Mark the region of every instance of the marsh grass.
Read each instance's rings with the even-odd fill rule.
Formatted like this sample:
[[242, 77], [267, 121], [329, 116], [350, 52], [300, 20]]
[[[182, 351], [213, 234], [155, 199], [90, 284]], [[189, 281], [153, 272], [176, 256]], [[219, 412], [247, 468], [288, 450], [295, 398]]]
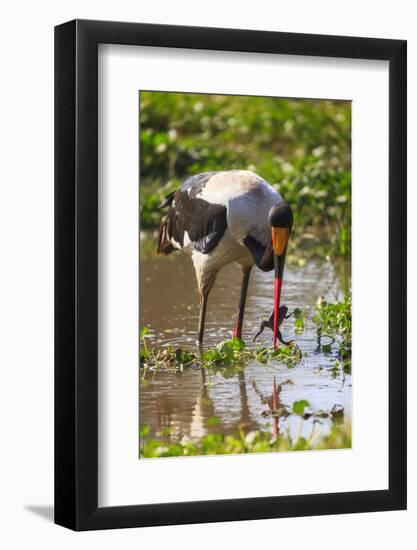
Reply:
[[351, 448], [351, 423], [341, 424], [334, 423], [328, 435], [322, 435], [315, 428], [314, 422], [313, 427], [308, 437], [299, 436], [292, 438], [288, 433], [276, 435], [257, 430], [246, 433], [242, 430], [233, 435], [224, 435], [220, 433], [212, 433], [199, 438], [186, 439], [180, 442], [170, 442], [150, 437], [150, 430], [148, 426], [142, 426], [140, 432], [140, 457], [145, 458], [208, 455], [277, 452]]
[[259, 97], [248, 97], [158, 92], [140, 92], [141, 129], [140, 133], [141, 155], [141, 182], [140, 191], [141, 229], [154, 229], [159, 225], [164, 212], [159, 207], [167, 194], [176, 189], [186, 177], [200, 172], [214, 170], [249, 169], [256, 172], [276, 187], [293, 209], [295, 218], [290, 255], [296, 250], [303, 257], [332, 255], [350, 257], [351, 195], [350, 152], [351, 113], [350, 102]]

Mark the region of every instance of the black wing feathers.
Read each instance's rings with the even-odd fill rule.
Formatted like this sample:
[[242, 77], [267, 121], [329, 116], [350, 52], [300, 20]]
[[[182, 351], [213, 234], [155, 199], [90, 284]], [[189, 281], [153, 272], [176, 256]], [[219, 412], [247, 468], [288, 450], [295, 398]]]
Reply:
[[169, 210], [165, 222], [161, 225], [158, 244], [158, 253], [167, 254], [179, 247], [183, 247], [186, 232], [195, 249], [204, 254], [211, 252], [216, 246], [222, 237], [227, 227], [227, 211], [225, 206], [208, 202], [196, 196], [214, 173], [205, 173], [188, 179], [179, 190], [167, 197], [167, 206], [169, 203]]

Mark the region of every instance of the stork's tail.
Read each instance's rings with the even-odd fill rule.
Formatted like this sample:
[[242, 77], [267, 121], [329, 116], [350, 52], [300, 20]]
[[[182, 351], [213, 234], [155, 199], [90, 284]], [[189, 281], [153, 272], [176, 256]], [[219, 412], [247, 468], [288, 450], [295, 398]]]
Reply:
[[168, 233], [168, 222], [169, 218], [167, 218], [162, 225], [160, 229], [158, 241], [157, 252], [158, 255], [166, 255], [174, 251], [175, 249], [170, 240]]
[[[157, 253], [159, 255], [165, 255], [169, 254], [175, 250], [175, 248], [171, 242], [171, 237], [169, 233], [170, 210], [160, 228], [158, 240]], [[168, 206], [171, 208], [175, 192], [171, 192], [166, 198], [165, 202], [159, 206], [160, 208], [164, 208]]]

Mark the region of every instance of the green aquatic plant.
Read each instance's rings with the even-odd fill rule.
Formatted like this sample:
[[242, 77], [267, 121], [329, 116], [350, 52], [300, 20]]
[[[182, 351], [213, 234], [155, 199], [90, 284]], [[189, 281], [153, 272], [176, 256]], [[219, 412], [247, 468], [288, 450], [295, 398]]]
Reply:
[[307, 318], [307, 314], [306, 310], [303, 310], [299, 308], [295, 308], [294, 313], [293, 311], [294, 319], [294, 329], [297, 334], [304, 332]]
[[140, 458], [187, 456], [216, 455], [267, 452], [271, 452], [351, 448], [351, 423], [341, 424], [334, 423], [329, 434], [324, 436], [314, 433], [314, 424], [309, 438], [299, 436], [292, 438], [288, 433], [276, 435], [256, 430], [245, 433], [242, 429], [238, 434], [228, 435], [217, 433], [208, 434], [200, 438], [194, 438], [177, 442], [170, 442], [149, 437], [150, 431], [149, 427], [143, 425], [140, 430]]
[[352, 330], [351, 307], [351, 293], [345, 295], [342, 301], [334, 303], [329, 303], [323, 298], [319, 298], [316, 304], [316, 312], [313, 318], [313, 322], [317, 325], [317, 329], [318, 343], [323, 352], [329, 353], [334, 345], [337, 346], [339, 361], [334, 364], [332, 368], [337, 370], [341, 369], [345, 373], [351, 373], [351, 352]]
[[301, 360], [302, 356], [301, 350], [294, 344], [286, 346], [279, 346], [275, 351], [270, 347], [265, 347], [262, 343], [253, 349], [247, 347], [241, 339], [233, 338], [221, 343], [214, 348], [208, 349], [201, 354], [182, 348], [175, 348], [171, 346], [162, 349], [148, 348], [146, 341], [147, 330], [142, 329], [141, 334], [140, 365], [143, 372], [142, 379], [143, 381], [148, 370], [154, 371], [163, 368], [177, 371], [181, 371], [187, 368], [203, 368], [213, 370], [222, 370], [226, 368], [243, 366], [248, 361], [256, 361], [264, 365], [270, 360], [277, 360], [292, 369]]
[[248, 351], [243, 341], [237, 338], [233, 338], [220, 344], [215, 348], [205, 351], [202, 356], [202, 361], [205, 368], [228, 365], [235, 362], [243, 361], [248, 356]]
[[321, 297], [317, 300], [316, 307], [316, 314], [313, 318], [313, 320], [320, 328], [322, 332], [333, 335], [336, 334], [342, 337], [346, 341], [351, 341], [351, 335], [352, 326], [351, 321], [351, 296], [350, 293], [345, 295], [342, 301], [334, 303], [328, 303], [325, 299]]
[[[226, 368], [234, 367], [234, 369], [241, 368], [249, 361], [255, 361], [266, 366], [271, 361], [277, 361], [285, 365], [289, 368], [293, 368], [303, 359], [303, 354], [299, 346], [294, 342], [288, 345], [278, 346], [276, 350], [268, 346], [262, 341], [254, 347], [247, 347], [241, 339], [233, 338], [205, 351], [201, 354], [184, 348], [177, 348], [170, 346], [161, 349], [151, 348], [147, 345], [148, 330], [145, 326], [141, 331], [140, 365], [143, 370], [142, 380], [145, 380], [146, 371], [164, 368], [177, 371], [181, 371], [187, 368], [203, 368], [225, 372]], [[320, 351], [325, 355], [331, 355], [336, 348], [338, 359], [331, 364], [331, 371], [333, 378], [341, 374], [351, 374], [351, 345], [352, 333], [351, 310], [351, 294], [346, 294], [341, 302], [329, 303], [323, 298], [319, 298], [316, 304], [316, 310], [312, 320], [316, 324], [317, 340]], [[296, 333], [302, 333], [305, 329], [307, 321], [307, 311], [297, 308], [294, 312], [294, 329]]]
[[292, 408], [293, 412], [298, 415], [303, 416], [306, 407], [309, 407], [309, 402], [306, 400], [301, 400], [294, 402]]
[[299, 347], [294, 343], [286, 346], [278, 346], [276, 350], [269, 349], [267, 354], [268, 359], [277, 360], [285, 364], [289, 368], [295, 368], [296, 364], [300, 362], [302, 358], [302, 353]]
[[142, 359], [145, 361], [149, 360], [150, 354], [150, 353], [147, 346], [146, 338], [149, 331], [150, 330], [146, 327], [142, 327], [140, 330], [140, 341], [142, 342], [142, 346], [140, 349], [140, 358], [142, 363]]

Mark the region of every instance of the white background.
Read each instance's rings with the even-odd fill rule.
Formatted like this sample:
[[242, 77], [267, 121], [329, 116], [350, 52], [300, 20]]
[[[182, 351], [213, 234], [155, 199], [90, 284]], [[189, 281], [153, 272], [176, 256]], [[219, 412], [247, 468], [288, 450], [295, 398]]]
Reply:
[[[196, 548], [229, 547], [252, 548], [256, 545], [293, 546], [325, 549], [363, 547], [370, 543], [379, 549], [415, 545], [417, 512], [416, 481], [417, 446], [415, 436], [417, 408], [413, 406], [416, 390], [416, 288], [412, 283], [409, 290], [409, 398], [410, 402], [409, 433], [409, 510], [404, 512], [304, 518], [210, 525], [186, 526], [76, 534], [53, 525], [45, 519], [51, 517], [53, 456], [53, 321], [52, 211], [53, 207], [53, 25], [75, 17], [304, 32], [373, 36], [408, 39], [409, 147], [409, 210], [415, 213], [417, 129], [416, 96], [417, 42], [413, 1], [337, 3], [326, 1], [268, 2], [264, 1], [231, 3], [213, 0], [209, 3], [156, 1], [151, 3], [73, 0], [62, 2], [15, 2], [2, 11], [2, 73], [0, 126], [2, 143], [0, 218], [2, 262], [1, 277], [1, 379], [0, 410], [2, 443], [0, 492], [2, 525], [0, 540], [4, 548], [90, 548], [93, 544], [104, 548]], [[417, 279], [416, 245], [417, 217], [409, 217], [409, 280]]]
[[[150, 503], [380, 489], [388, 488], [388, 340], [388, 271], [379, 269], [388, 262], [388, 62], [263, 55], [223, 52], [212, 53], [198, 51], [106, 45], [99, 49], [100, 169], [99, 250], [99, 504], [105, 506]], [[292, 97], [345, 98], [352, 100], [352, 171], [353, 223], [352, 248], [353, 353], [354, 375], [352, 408], [353, 422], [353, 449], [310, 453], [266, 453], [233, 457], [196, 457], [185, 459], [137, 460], [138, 407], [137, 361], [138, 353], [138, 196], [138, 89], [160, 89]], [[380, 411], [377, 424], [370, 410], [370, 398], [373, 410]], [[370, 203], [372, 207], [372, 226], [368, 223]], [[381, 312], [369, 322], [370, 311]], [[380, 341], [379, 347], [369, 346], [369, 341]], [[255, 472], [253, 476], [245, 475], [248, 470]]]

